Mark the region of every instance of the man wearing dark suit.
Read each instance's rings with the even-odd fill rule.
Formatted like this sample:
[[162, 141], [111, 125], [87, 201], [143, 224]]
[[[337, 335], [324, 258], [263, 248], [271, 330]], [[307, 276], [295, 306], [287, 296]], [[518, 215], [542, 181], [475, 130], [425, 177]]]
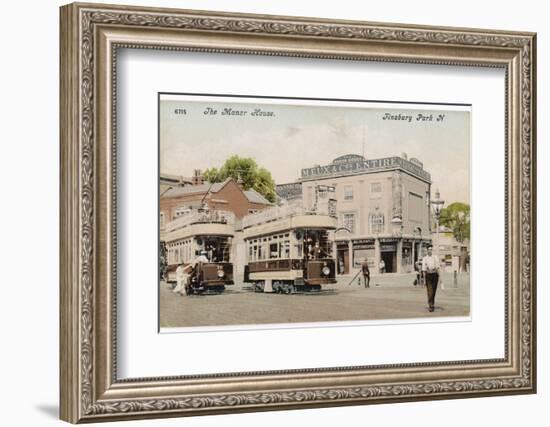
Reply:
[[362, 273], [364, 280], [364, 286], [365, 288], [369, 288], [370, 286], [370, 272], [368, 264], [366, 258], [362, 264], [361, 270], [362, 268]]

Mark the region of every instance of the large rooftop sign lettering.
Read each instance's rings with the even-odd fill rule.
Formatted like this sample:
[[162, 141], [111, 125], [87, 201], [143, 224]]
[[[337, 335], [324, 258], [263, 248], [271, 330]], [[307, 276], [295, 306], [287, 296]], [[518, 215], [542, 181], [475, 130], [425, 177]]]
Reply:
[[415, 159], [408, 160], [402, 157], [397, 156], [377, 159], [366, 159], [359, 155], [350, 154], [336, 158], [331, 164], [322, 166], [315, 166], [311, 168], [305, 168], [301, 170], [301, 176], [300, 181], [305, 181], [328, 177], [376, 172], [383, 170], [393, 170], [400, 169], [428, 182], [431, 182], [431, 177], [429, 173], [424, 170], [421, 163]]

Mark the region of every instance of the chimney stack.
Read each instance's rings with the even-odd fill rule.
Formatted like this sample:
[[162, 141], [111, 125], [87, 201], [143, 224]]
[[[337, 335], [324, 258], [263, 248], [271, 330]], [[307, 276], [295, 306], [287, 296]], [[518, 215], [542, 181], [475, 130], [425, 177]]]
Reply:
[[192, 178], [192, 185], [200, 185], [204, 183], [204, 179], [201, 173], [201, 170], [199, 169], [195, 169], [194, 172], [194, 174]]

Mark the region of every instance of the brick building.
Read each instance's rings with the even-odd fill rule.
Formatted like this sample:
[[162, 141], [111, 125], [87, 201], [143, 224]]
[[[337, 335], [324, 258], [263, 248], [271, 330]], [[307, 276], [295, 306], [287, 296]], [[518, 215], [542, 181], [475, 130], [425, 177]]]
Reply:
[[263, 209], [272, 205], [267, 199], [254, 190], [244, 190], [241, 184], [231, 178], [219, 183], [212, 183], [204, 182], [195, 176], [191, 185], [175, 186], [164, 191], [160, 197], [160, 220], [161, 240], [163, 240], [163, 234], [165, 226], [170, 221], [199, 209], [204, 203], [211, 210], [232, 212], [238, 220], [246, 215]]

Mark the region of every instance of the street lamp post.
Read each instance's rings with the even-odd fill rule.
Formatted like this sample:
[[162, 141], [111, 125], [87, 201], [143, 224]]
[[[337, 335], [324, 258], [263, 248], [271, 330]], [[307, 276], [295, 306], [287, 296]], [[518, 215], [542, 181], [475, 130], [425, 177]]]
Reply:
[[[413, 267], [414, 269], [415, 259], [416, 258], [420, 259], [422, 255], [421, 248], [421, 237], [422, 229], [418, 226], [413, 229], [413, 234], [412, 255]], [[417, 252], [416, 248], [416, 240], [420, 240], [419, 248]]]
[[441, 211], [445, 202], [440, 199], [440, 194], [437, 188], [435, 195], [435, 199], [431, 201], [432, 206], [433, 208], [436, 221], [436, 249], [435, 253], [439, 261], [440, 252], [439, 251], [440, 247], [439, 236], [439, 230], [440, 226], [439, 223], [440, 219]]

